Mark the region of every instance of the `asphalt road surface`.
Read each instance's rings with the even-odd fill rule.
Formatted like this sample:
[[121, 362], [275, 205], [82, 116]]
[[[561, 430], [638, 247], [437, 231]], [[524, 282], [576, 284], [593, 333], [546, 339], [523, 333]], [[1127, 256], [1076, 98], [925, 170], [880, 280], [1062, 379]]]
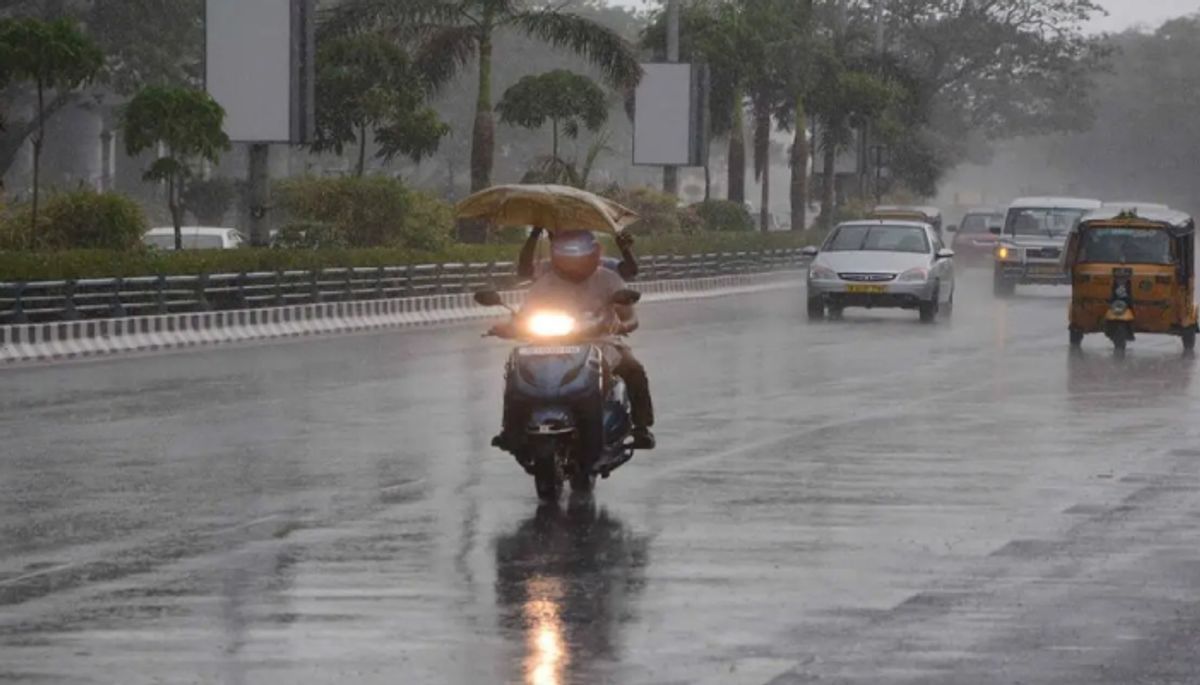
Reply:
[[844, 321], [808, 324], [798, 290], [645, 307], [635, 346], [651, 373], [659, 415], [659, 451], [641, 454], [597, 488], [595, 498], [539, 509], [528, 476], [488, 444], [498, 425], [504, 344], [478, 338], [483, 323], [0, 372], [0, 681], [40, 683], [290, 683], [749, 685], [808, 683], [931, 684], [1165, 684], [1200, 682], [1200, 456], [1196, 364], [1173, 338], [1139, 338], [1124, 359], [1114, 359], [1106, 340], [1089, 338], [1081, 355], [1068, 353], [1063, 291], [1051, 289], [997, 302], [984, 275], [962, 282], [953, 321], [923, 327], [912, 313], [850, 311]]

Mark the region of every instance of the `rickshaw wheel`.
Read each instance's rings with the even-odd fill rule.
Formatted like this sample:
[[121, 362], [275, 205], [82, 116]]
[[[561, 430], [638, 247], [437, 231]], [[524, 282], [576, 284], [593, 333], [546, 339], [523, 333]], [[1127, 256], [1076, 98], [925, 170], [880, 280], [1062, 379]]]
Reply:
[[1182, 334], [1183, 347], [1185, 351], [1193, 351], [1196, 343], [1197, 332], [1194, 327], [1185, 330]]
[[1072, 328], [1069, 331], [1070, 346], [1077, 348], [1081, 346], [1085, 334], [1080, 330]]

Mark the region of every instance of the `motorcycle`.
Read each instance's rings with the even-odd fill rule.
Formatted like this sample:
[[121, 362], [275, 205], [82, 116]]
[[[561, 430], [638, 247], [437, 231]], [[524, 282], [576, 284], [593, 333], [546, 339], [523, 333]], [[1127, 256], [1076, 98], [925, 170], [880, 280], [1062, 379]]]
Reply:
[[[558, 311], [517, 312], [503, 303], [498, 292], [486, 290], [475, 293], [477, 304], [504, 307], [513, 315], [509, 324], [495, 327], [488, 335], [518, 341], [508, 360], [505, 372], [505, 433], [492, 444], [511, 453], [526, 472], [534, 477], [537, 496], [544, 501], [557, 501], [566, 482], [574, 492], [591, 492], [598, 477], [607, 479], [613, 471], [632, 458], [630, 405], [624, 381], [613, 373], [620, 354], [611, 331], [612, 316], [601, 312], [577, 314]], [[630, 289], [615, 293], [610, 304], [630, 307], [640, 301], [641, 294]]]

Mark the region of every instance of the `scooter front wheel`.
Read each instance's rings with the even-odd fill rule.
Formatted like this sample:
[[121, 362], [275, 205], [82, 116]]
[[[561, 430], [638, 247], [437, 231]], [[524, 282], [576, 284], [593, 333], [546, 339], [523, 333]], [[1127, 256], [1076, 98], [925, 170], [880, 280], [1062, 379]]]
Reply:
[[536, 492], [539, 499], [546, 502], [554, 502], [558, 500], [562, 492], [563, 478], [559, 465], [556, 452], [556, 446], [553, 442], [545, 441], [539, 441], [530, 447], [533, 451], [532, 457], [533, 471]]

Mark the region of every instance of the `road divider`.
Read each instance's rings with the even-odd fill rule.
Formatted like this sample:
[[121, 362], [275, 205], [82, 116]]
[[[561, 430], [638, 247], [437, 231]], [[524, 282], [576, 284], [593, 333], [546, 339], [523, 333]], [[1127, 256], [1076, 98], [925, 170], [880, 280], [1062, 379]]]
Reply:
[[[497, 310], [477, 305], [469, 293], [296, 305], [222, 311], [151, 315], [96, 320], [0, 325], [0, 364], [9, 365], [205, 347], [246, 342], [442, 324], [499, 317]], [[651, 303], [716, 297], [796, 286], [803, 281], [803, 271], [788, 270], [765, 273], [728, 275], [702, 278], [637, 282], [630, 285], [644, 294], [644, 302]], [[511, 306], [518, 306], [525, 292], [517, 290], [502, 293], [503, 300]]]

